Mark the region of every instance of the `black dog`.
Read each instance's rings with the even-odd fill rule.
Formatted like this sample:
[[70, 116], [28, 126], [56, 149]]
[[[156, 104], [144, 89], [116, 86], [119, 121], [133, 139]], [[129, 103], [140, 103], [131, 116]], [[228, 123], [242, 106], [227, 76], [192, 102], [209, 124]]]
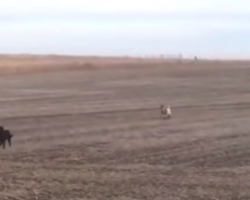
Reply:
[[9, 130], [5, 130], [1, 125], [0, 127], [0, 145], [3, 145], [3, 149], [5, 149], [6, 143], [6, 139], [8, 142], [9, 146], [11, 146], [11, 139], [13, 136], [10, 132]]

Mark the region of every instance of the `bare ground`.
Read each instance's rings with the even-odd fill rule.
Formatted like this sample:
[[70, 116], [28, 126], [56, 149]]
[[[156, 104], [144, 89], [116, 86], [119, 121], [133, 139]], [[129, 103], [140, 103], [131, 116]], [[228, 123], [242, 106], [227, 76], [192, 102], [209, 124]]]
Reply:
[[[250, 199], [250, 86], [250, 67], [245, 63], [215, 63], [198, 62], [194, 63], [157, 64], [153, 66], [122, 68], [118, 69], [61, 71], [61, 72], [21, 74], [0, 74], [0, 118], [1, 123], [14, 134], [12, 148], [0, 149], [1, 162], [0, 169], [0, 199], [17, 200], [61, 200], [68, 199], [81, 200], [192, 200], [246, 200]], [[173, 119], [166, 121], [159, 119], [159, 106], [162, 102], [173, 106]]]

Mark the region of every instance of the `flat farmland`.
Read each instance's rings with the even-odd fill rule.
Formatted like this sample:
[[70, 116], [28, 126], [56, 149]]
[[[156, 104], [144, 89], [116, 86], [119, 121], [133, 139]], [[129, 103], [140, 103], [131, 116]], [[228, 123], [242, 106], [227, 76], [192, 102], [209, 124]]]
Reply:
[[[0, 148], [0, 200], [62, 200], [66, 199], [83, 200], [203, 200], [250, 200], [250, 62], [226, 62], [188, 61], [186, 62], [169, 62], [130, 64], [125, 64], [121, 67], [80, 69], [55, 70], [51, 72], [13, 73], [0, 73], [0, 123], [14, 134], [12, 146], [5, 149]], [[169, 120], [160, 119], [159, 107], [161, 103], [172, 105], [173, 118]]]

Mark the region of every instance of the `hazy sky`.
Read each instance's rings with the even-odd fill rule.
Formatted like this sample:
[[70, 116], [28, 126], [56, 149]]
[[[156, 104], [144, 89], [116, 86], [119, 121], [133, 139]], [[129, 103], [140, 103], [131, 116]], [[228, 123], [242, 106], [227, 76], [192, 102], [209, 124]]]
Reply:
[[54, 53], [61, 54], [134, 55], [171, 54], [198, 55], [209, 57], [250, 57], [250, 4], [249, 0], [0, 0], [0, 53], [38, 53], [47, 54]]

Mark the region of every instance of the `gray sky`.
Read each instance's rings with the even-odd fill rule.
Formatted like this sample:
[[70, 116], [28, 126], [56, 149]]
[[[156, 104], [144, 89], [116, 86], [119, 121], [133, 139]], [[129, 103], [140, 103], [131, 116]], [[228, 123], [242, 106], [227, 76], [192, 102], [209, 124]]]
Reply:
[[7, 0], [0, 0], [0, 53], [6, 53], [75, 54], [100, 55], [141, 55], [164, 54], [177, 54], [180, 52], [186, 55], [198, 55], [208, 57], [223, 57], [227, 58], [234, 57], [250, 57], [250, 2], [246, 0], [126, 0]]

